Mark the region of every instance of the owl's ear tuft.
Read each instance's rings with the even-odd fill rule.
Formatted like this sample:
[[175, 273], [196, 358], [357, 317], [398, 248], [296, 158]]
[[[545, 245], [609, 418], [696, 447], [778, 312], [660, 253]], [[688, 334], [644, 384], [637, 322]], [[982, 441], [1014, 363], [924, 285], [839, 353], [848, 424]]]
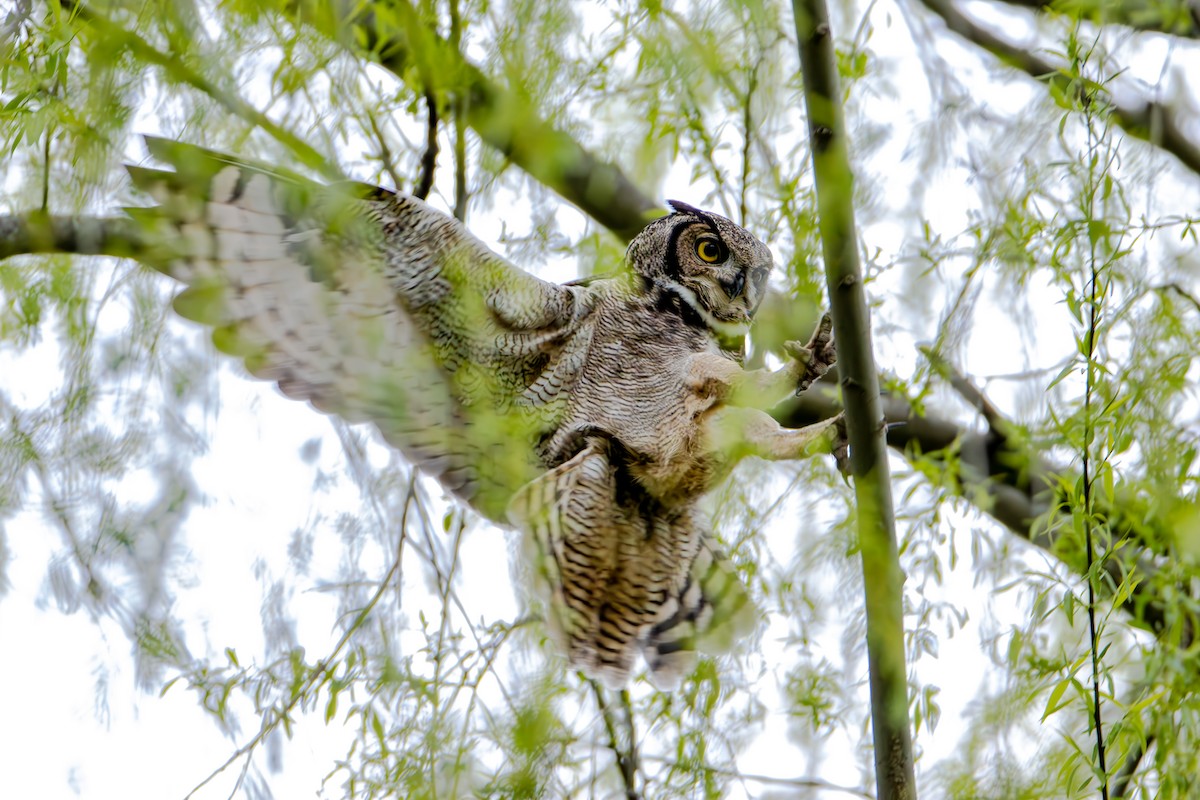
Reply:
[[703, 212], [696, 208], [684, 202], [676, 200], [667, 200], [667, 204], [672, 208], [675, 213], [686, 213], [695, 215], [699, 217], [703, 218]]

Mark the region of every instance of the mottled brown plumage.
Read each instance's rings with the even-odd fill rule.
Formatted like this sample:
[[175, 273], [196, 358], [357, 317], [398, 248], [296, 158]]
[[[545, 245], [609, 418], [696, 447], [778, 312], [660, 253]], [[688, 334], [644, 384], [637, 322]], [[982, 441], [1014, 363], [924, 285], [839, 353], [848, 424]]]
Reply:
[[251, 374], [276, 382], [284, 393], [354, 422], [372, 421], [390, 443], [487, 518], [520, 528], [547, 605], [547, 625], [573, 665], [611, 684], [624, 683], [642, 651], [656, 683], [673, 684], [691, 665], [696, 650], [726, 651], [756, 615], [734, 570], [707, 530], [696, 503], [744, 455], [791, 459], [829, 450], [838, 426], [833, 420], [798, 431], [782, 430], [763, 410], [820, 375], [834, 360], [827, 319], [807, 347], [793, 347], [795, 360], [777, 372], [743, 370], [731, 343], [743, 335], [765, 290], [772, 259], [767, 247], [726, 218], [673, 202], [674, 213], [650, 223], [629, 247], [627, 275], [580, 285], [548, 283], [518, 269], [477, 241], [455, 221], [417, 200], [356, 183], [329, 187], [184, 145], [151, 139], [149, 149], [174, 172], [130, 168], [135, 184], [153, 194], [159, 206], [131, 211], [187, 247], [187, 255], [155, 265], [188, 286], [175, 301], [180, 314], [213, 326], [217, 347], [243, 358]]

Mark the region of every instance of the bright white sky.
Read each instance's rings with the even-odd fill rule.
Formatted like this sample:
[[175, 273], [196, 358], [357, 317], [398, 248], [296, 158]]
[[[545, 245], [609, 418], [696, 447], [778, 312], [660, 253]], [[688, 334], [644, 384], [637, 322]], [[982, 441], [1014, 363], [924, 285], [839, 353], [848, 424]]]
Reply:
[[[0, 742], [0, 796], [7, 798], [181, 798], [256, 730], [254, 715], [242, 715], [243, 728], [233, 740], [222, 734], [181, 684], [159, 697], [136, 689], [128, 641], [114, 622], [58, 609], [46, 584], [47, 566], [61, 549], [62, 540], [34, 506], [4, 525], [11, 558], [5, 571], [12, 586], [0, 602], [0, 644], [18, 657], [0, 659], [0, 686], [6, 687]], [[178, 616], [188, 621], [187, 640], [196, 650], [234, 645], [245, 661], [265, 646], [259, 613], [266, 584], [288, 570], [288, 547], [295, 530], [316, 526], [312, 581], [335, 575], [341, 547], [327, 521], [340, 511], [358, 513], [356, 494], [348, 489], [313, 493], [317, 472], [342, 470], [341, 445], [330, 423], [306, 406], [286, 400], [269, 385], [245, 379], [232, 364], [221, 373], [219, 415], [211, 426], [211, 452], [195, 462], [194, 480], [210, 500], [188, 519], [186, 572], [177, 595]], [[988, 523], [950, 513], [939, 530], [956, 535], [964, 560], [942, 586], [925, 585], [924, 596], [967, 608], [971, 620], [956, 636], [940, 635], [940, 653], [915, 665], [920, 684], [939, 685], [943, 719], [935, 734], [919, 737], [924, 767], [953, 752], [963, 730], [961, 716], [988, 682], [997, 681], [978, 641], [984, 619], [998, 630], [1020, 623], [1018, 606], [1004, 598], [994, 604], [976, 585], [969, 530]], [[976, 328], [990, 333], [970, 339], [965, 360], [997, 375], [1057, 364], [1068, 352], [1050, 352], [1046, 344], [1070, 346], [1069, 330], [1048, 294], [1039, 310], [1038, 342], [1014, 347], [1025, 336], [1002, 307], [980, 303]], [[875, 29], [869, 47], [891, 70], [893, 84], [904, 91], [868, 99], [874, 116], [921, 126], [932, 111], [925, 73], [916, 59], [904, 9], [879, 1], [870, 14]], [[493, 619], [512, 619], [519, 614], [507, 564], [513, 535], [475, 526], [465, 551], [459, 594], [471, 612]], [[312, 797], [350, 738], [336, 723], [326, 726], [319, 709], [305, 718], [282, 748], [283, 771], [266, 774], [276, 798]], [[744, 772], [793, 777], [803, 774], [856, 786], [864, 756], [852, 748], [859, 731], [831, 737], [818, 764], [802, 765], [772, 744], [789, 740], [788, 721], [779, 713], [770, 717], [763, 740], [739, 761]], [[0, 369], [17, 403], [37, 407], [59, 378], [52, 341], [21, 356], [0, 350]], [[966, 166], [946, 171], [927, 188], [925, 210], [936, 230], [953, 234], [967, 227], [976, 196]], [[1031, 85], [1001, 91], [973, 52], [943, 41], [939, 50], [998, 114], [1021, 114], [1041, 90]], [[335, 599], [315, 591], [294, 594], [285, 600], [298, 622], [297, 638], [312, 654], [328, 652], [338, 639]], [[877, 157], [893, 164], [883, 185], [886, 206], [904, 208], [919, 164], [902, 134]], [[916, 363], [913, 342], [930, 338], [932, 330], [907, 330], [876, 337], [878, 358], [903, 375]], [[909, 233], [893, 222], [863, 229], [869, 252], [880, 247], [879, 264], [891, 261]], [[773, 551], [786, 560], [795, 548], [792, 520], [802, 512], [792, 504], [769, 533]], [[690, 185], [687, 164], [674, 167], [662, 189], [664, 197], [694, 198], [710, 189]], [[491, 212], [472, 216], [471, 229], [502, 252], [499, 221]], [[198, 798], [227, 798], [240, 770], [238, 763], [198, 794]], [[1001, 407], [1014, 410], [1027, 400], [999, 381], [988, 389]], [[1145, 80], [1156, 81], [1165, 52], [1150, 52], [1134, 65]], [[411, 615], [431, 601], [420, 581], [412, 581], [404, 602]], [[359, 565], [368, 574], [382, 576], [388, 555], [367, 549]], [[764, 632], [768, 659], [787, 628], [778, 620]], [[926, 302], [889, 293], [886, 274], [873, 289], [887, 303]], [[520, 197], [499, 198], [494, 207], [512, 209], [508, 224], [529, 206]], [[544, 276], [566, 280], [578, 270], [565, 260], [542, 271]], [[321, 441], [320, 454], [312, 465], [296, 457], [302, 446], [314, 438]], [[582, 217], [571, 208], [559, 216], [565, 230], [582, 227]], [[813, 644], [838, 654], [845, 644], [836, 637]], [[377, 444], [370, 455], [377, 466], [386, 467], [389, 455]], [[126, 483], [130, 496], [148, 490], [134, 479]], [[903, 306], [888, 317], [898, 321], [915, 316]], [[765, 787], [747, 782], [746, 795], [758, 797]], [[763, 685], [778, 677], [769, 669]], [[148, 113], [143, 131], [155, 125]], [[435, 503], [441, 491], [429, 484]], [[335, 783], [326, 796], [340, 796]]]

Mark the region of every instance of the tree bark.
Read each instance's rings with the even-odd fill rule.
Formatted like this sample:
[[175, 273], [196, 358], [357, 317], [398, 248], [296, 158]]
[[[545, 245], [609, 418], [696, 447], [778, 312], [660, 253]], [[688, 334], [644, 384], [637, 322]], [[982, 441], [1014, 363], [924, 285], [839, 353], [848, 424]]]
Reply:
[[825, 0], [793, 0], [793, 6], [808, 117], [820, 231], [838, 351], [840, 385], [844, 401], [856, 502], [856, 519], [864, 580], [871, 711], [875, 756], [877, 796], [880, 800], [913, 800], [917, 797], [913, 762], [903, 619], [903, 576], [898, 557], [883, 413], [875, 364], [852, 203], [852, 181], [833, 43]]
[[0, 216], [0, 259], [22, 254], [59, 253], [82, 255], [104, 255], [137, 259], [160, 258], [168, 254], [160, 245], [150, 239], [144, 229], [133, 220], [126, 217], [55, 216], [36, 211], [27, 214]]

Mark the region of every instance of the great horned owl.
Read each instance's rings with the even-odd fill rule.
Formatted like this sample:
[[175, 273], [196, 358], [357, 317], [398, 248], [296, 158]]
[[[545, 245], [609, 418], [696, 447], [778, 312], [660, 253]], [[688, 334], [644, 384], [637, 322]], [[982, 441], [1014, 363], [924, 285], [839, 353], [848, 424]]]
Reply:
[[755, 613], [738, 576], [705, 527], [696, 503], [744, 454], [784, 460], [829, 451], [839, 427], [834, 419], [800, 430], [783, 430], [762, 410], [812, 381], [833, 362], [827, 318], [807, 346], [793, 348], [794, 359], [779, 371], [744, 371], [731, 343], [744, 333], [764, 293], [773, 259], [764, 244], [724, 217], [673, 201], [673, 213], [649, 223], [627, 249], [628, 272], [614, 278], [557, 285], [525, 273], [477, 241], [459, 223], [418, 200], [361, 184], [322, 186], [300, 177], [170, 141], [149, 138], [149, 151], [175, 171], [129, 168], [133, 181], [160, 204], [131, 212], [171, 242], [169, 255], [142, 257], [186, 286], [174, 302], [181, 315], [211, 325], [217, 348], [243, 358], [252, 375], [276, 382], [283, 393], [353, 422], [371, 422], [417, 466], [488, 518], [523, 531], [546, 602], [546, 624], [572, 664], [611, 685], [625, 683], [640, 650], [657, 685], [673, 685], [690, 666], [697, 650], [722, 651], [752, 622]]

